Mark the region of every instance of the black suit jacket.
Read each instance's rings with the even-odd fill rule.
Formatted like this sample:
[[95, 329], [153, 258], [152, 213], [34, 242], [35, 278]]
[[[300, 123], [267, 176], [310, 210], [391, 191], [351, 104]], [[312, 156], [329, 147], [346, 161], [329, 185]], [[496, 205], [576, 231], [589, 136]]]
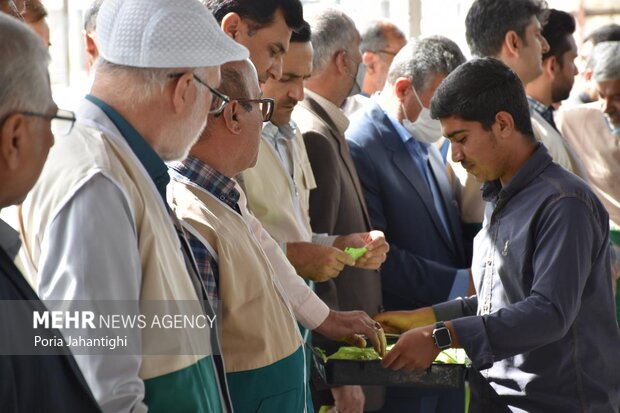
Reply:
[[[52, 413], [101, 412], [73, 357], [65, 347], [59, 347], [55, 354], [41, 355], [14, 355], [15, 346], [23, 344], [25, 339], [32, 334], [33, 310], [46, 311], [45, 307], [4, 250], [0, 247], [0, 299], [3, 303], [0, 315], [0, 410], [4, 413], [13, 413], [48, 412]], [[61, 333], [57, 330], [36, 329], [36, 334], [47, 337], [60, 337]], [[18, 350], [22, 354], [37, 351], [28, 339], [27, 345]]]

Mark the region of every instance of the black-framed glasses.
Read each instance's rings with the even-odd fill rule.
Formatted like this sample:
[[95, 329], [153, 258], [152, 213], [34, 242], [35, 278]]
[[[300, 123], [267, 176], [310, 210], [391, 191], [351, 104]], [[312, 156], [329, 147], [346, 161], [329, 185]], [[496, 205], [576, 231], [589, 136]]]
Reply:
[[15, 112], [23, 115], [43, 118], [51, 121], [51, 130], [54, 136], [61, 136], [68, 135], [71, 131], [75, 123], [76, 119], [74, 112], [70, 111], [64, 110], [59, 109], [55, 114], [46, 114], [35, 112], [27, 111], [23, 111]]
[[[219, 115], [224, 109], [226, 105], [230, 102], [230, 98], [226, 95], [214, 88], [210, 86], [196, 75], [197, 74], [192, 73], [193, 78], [200, 84], [206, 87], [210, 91], [212, 95], [212, 99], [209, 111], [209, 114]], [[167, 76], [170, 78], [177, 78], [181, 77], [185, 73], [174, 73]]]
[[271, 120], [275, 104], [274, 99], [270, 98], [248, 99], [250, 98], [240, 98], [236, 99], [231, 99], [238, 102], [243, 105], [246, 104], [250, 105], [253, 103], [258, 103], [260, 110], [262, 114], [263, 122], [267, 122]]

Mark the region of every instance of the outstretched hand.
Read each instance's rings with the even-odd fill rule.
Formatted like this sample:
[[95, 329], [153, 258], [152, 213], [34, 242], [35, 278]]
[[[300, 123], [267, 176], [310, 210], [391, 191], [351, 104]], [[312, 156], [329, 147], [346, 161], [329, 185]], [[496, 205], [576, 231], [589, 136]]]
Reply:
[[362, 311], [347, 311], [345, 312], [330, 310], [328, 317], [315, 331], [335, 341], [343, 341], [351, 345], [362, 348], [366, 346], [366, 341], [363, 336], [367, 337], [379, 355], [383, 356], [386, 351], [386, 341], [385, 334], [380, 324], [375, 321]]
[[381, 324], [385, 332], [399, 334], [415, 328], [434, 324], [437, 321], [433, 309], [430, 307], [425, 307], [419, 309], [407, 311], [391, 311], [377, 314], [372, 318]]

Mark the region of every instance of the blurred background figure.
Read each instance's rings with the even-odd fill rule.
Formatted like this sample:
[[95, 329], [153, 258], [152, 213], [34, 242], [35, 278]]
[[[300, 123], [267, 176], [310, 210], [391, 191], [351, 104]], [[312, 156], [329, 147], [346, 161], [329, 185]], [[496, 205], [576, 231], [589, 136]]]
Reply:
[[592, 79], [592, 74], [595, 63], [591, 58], [594, 47], [601, 42], [612, 41], [620, 41], [620, 25], [611, 23], [597, 28], [584, 38], [580, 48], [577, 63], [579, 71], [579, 75], [576, 82], [576, 86], [573, 90], [570, 97], [566, 103], [569, 105], [573, 105], [593, 102], [597, 100], [598, 96], [596, 88]]
[[396, 25], [388, 20], [373, 21], [362, 33], [362, 41], [360, 45], [360, 50], [362, 54], [363, 64], [364, 69], [358, 72], [358, 79], [361, 85], [361, 94], [368, 97], [374, 93], [383, 89], [389, 68], [395, 56], [407, 42], [405, 35]]
[[25, 4], [25, 8], [21, 15], [30, 28], [34, 30], [37, 35], [41, 38], [46, 47], [51, 47], [50, 38], [50, 30], [46, 19], [48, 15], [47, 10], [39, 0], [28, 0]]
[[565, 168], [586, 180], [586, 175], [578, 155], [572, 147], [559, 133], [554, 121], [555, 103], [567, 99], [573, 86], [575, 77], [578, 72], [574, 62], [577, 56], [577, 48], [573, 35], [576, 26], [574, 18], [568, 13], [554, 9], [547, 9], [542, 16], [543, 26], [542, 34], [549, 45], [549, 49], [542, 55], [542, 73], [526, 85], [526, 91], [532, 117], [532, 124], [535, 134], [541, 141], [543, 136], [555, 136], [554, 141], [564, 146], [565, 151], [557, 153], [567, 155], [566, 162], [561, 163]]
[[[620, 41], [599, 43], [594, 49], [591, 58], [596, 62], [593, 68], [592, 80], [600, 100], [559, 111], [557, 118], [558, 126], [561, 132], [579, 153], [585, 168], [589, 182], [610, 215], [610, 239], [614, 246], [613, 251], [612, 276], [616, 281], [620, 275], [620, 188], [620, 124]], [[620, 320], [620, 301], [616, 294], [617, 315]]]
[[343, 110], [349, 117], [364, 106], [369, 96], [383, 89], [389, 68], [395, 56], [407, 42], [406, 37], [402, 31], [392, 22], [384, 19], [371, 22], [361, 34], [362, 38], [360, 46], [360, 51], [362, 54], [362, 62], [359, 67], [356, 81], [361, 91], [359, 93], [348, 98], [343, 106]]

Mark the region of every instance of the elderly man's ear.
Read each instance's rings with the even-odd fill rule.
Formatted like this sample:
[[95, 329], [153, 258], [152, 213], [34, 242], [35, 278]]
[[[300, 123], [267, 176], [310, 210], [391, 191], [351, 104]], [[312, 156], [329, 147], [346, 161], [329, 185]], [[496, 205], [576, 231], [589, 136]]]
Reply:
[[194, 104], [195, 99], [199, 98], [196, 85], [194, 85], [193, 75], [190, 71], [180, 76], [177, 81], [173, 83], [172, 98], [172, 103], [175, 113], [182, 113]]
[[14, 114], [7, 117], [0, 129], [0, 158], [5, 167], [11, 170], [15, 170], [19, 168], [20, 152], [23, 148], [26, 135], [26, 127], [25, 116], [18, 114]]
[[232, 100], [225, 108], [221, 115], [223, 118], [227, 128], [231, 133], [236, 134], [240, 134], [242, 131], [242, 126], [240, 122], [239, 113], [243, 109], [240, 104], [236, 100]]

